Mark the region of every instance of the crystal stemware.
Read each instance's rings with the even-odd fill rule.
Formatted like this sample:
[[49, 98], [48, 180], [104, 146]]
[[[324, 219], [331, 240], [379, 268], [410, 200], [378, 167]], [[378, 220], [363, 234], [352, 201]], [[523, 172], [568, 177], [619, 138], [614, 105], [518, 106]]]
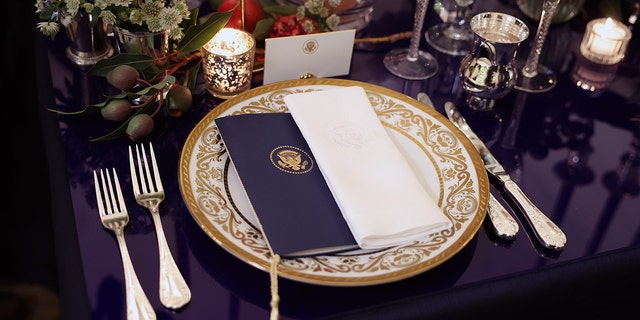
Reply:
[[436, 59], [430, 54], [419, 49], [421, 33], [427, 8], [430, 0], [416, 0], [416, 7], [414, 17], [414, 24], [409, 48], [403, 48], [393, 49], [385, 55], [383, 62], [388, 71], [401, 78], [412, 80], [421, 80], [426, 79], [436, 74], [438, 69], [438, 65]]
[[547, 91], [551, 89], [556, 85], [557, 81], [556, 77], [553, 71], [545, 66], [539, 63], [539, 59], [548, 30], [560, 0], [545, 0], [543, 4], [541, 16], [533, 45], [526, 62], [517, 60], [516, 63], [517, 73], [518, 71], [515, 87], [517, 90], [534, 93]]
[[435, 49], [443, 53], [455, 56], [461, 56], [467, 54], [471, 49], [473, 42], [473, 33], [469, 26], [469, 20], [471, 17], [473, 0], [435, 0], [433, 7], [444, 23], [437, 24], [430, 28], [425, 33], [426, 41]]

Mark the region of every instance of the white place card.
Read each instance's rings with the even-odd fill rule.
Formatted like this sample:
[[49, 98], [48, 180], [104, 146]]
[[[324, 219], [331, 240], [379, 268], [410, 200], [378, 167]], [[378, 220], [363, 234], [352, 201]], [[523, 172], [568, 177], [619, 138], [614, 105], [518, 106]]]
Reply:
[[349, 74], [355, 36], [355, 29], [346, 30], [287, 37], [269, 38], [265, 39], [265, 61], [263, 81], [264, 85], [280, 81], [298, 79], [307, 74], [314, 77], [319, 78], [338, 76]]

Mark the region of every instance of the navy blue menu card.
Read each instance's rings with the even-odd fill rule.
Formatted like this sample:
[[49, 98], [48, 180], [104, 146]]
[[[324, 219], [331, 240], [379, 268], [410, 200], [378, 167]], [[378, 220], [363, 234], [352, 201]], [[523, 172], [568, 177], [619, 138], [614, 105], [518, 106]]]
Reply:
[[290, 113], [262, 113], [237, 115], [222, 117], [215, 120], [225, 146], [260, 226], [273, 253], [285, 257], [309, 256], [347, 251], [359, 248], [303, 136]]

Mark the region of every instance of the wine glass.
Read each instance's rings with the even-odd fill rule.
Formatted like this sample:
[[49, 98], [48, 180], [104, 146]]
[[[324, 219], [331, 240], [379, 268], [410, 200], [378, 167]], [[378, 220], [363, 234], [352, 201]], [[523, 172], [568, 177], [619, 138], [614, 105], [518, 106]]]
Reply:
[[419, 50], [421, 32], [429, 2], [429, 0], [416, 0], [416, 7], [414, 17], [414, 23], [412, 35], [409, 48], [402, 48], [394, 49], [387, 53], [383, 60], [384, 66], [393, 74], [401, 78], [412, 80], [419, 80], [426, 79], [436, 74], [438, 69], [438, 64], [435, 58], [427, 52]]
[[553, 88], [557, 82], [556, 76], [552, 70], [543, 65], [539, 64], [539, 59], [546, 36], [553, 17], [560, 1], [561, 0], [544, 0], [542, 6], [542, 12], [534, 42], [526, 62], [516, 61], [517, 79], [514, 87], [518, 90], [531, 93], [544, 92]]
[[473, 33], [469, 26], [469, 20], [471, 17], [473, 0], [436, 0], [433, 7], [443, 22], [428, 29], [425, 33], [426, 41], [435, 49], [446, 54], [456, 56], [462, 56], [468, 53], [471, 49], [473, 42]]

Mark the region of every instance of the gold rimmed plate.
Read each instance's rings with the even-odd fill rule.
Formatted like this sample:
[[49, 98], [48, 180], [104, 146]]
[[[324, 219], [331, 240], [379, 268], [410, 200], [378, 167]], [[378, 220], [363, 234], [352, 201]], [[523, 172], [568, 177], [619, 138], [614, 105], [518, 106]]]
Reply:
[[438, 112], [405, 95], [383, 87], [350, 80], [316, 78], [278, 82], [252, 89], [224, 102], [208, 113], [194, 128], [186, 140], [179, 162], [179, 185], [184, 200], [192, 216], [207, 235], [223, 248], [238, 258], [268, 273], [270, 265], [270, 253], [260, 232], [236, 173], [231, 164], [214, 121], [217, 117], [250, 113], [288, 112], [282, 98], [288, 94], [329, 89], [342, 86], [360, 86], [364, 88], [373, 107], [389, 134], [402, 151], [425, 186], [442, 210], [453, 221], [453, 227], [411, 243], [376, 251], [361, 250], [347, 253], [281, 260], [278, 270], [280, 276], [301, 282], [337, 286], [360, 286], [387, 283], [407, 278], [434, 268], [458, 253], [473, 237], [481, 226], [488, 205], [489, 183], [482, 161], [472, 145], [457, 128]]

